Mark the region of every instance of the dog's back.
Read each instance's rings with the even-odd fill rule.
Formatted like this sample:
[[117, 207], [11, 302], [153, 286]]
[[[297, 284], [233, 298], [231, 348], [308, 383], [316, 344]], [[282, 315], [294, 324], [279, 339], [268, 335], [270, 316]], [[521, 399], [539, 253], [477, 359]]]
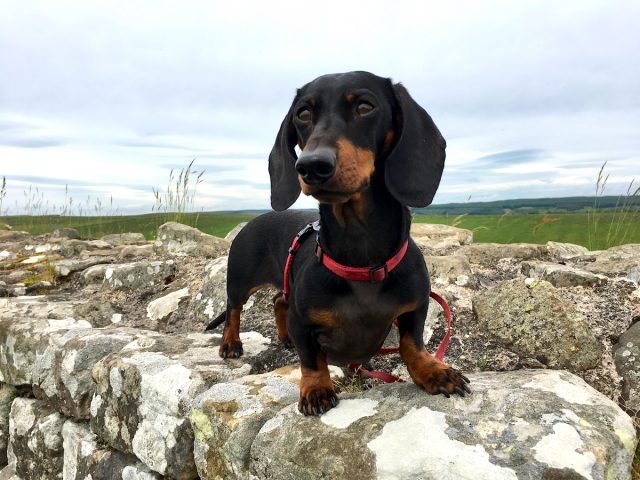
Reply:
[[283, 282], [283, 272], [288, 253], [288, 249], [294, 237], [304, 226], [318, 218], [317, 212], [296, 210], [278, 212], [273, 211], [259, 216], [248, 223], [238, 234], [233, 242], [229, 253], [227, 293], [230, 307], [236, 307], [245, 303], [249, 295], [259, 287], [267, 285], [281, 286]]

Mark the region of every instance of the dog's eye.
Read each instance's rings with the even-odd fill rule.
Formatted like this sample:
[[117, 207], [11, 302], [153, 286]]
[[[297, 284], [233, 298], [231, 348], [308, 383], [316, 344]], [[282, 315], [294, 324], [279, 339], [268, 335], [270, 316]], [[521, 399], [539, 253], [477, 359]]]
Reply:
[[312, 118], [312, 116], [311, 111], [306, 107], [302, 107], [297, 113], [297, 118], [301, 121], [305, 123], [307, 123], [311, 122]]
[[361, 116], [365, 116], [371, 113], [375, 108], [372, 104], [368, 102], [362, 101], [357, 105], [356, 110], [357, 114]]

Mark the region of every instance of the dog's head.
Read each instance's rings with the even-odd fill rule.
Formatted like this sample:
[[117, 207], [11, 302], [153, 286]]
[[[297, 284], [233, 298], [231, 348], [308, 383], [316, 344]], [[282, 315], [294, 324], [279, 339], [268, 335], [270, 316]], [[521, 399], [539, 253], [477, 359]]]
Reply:
[[[439, 184], [444, 165], [446, 143], [429, 115], [411, 97], [403, 86], [367, 72], [350, 72], [321, 76], [299, 89], [289, 111], [284, 119], [269, 158], [269, 170], [271, 182], [271, 205], [276, 210], [284, 210], [295, 202], [301, 191], [324, 203], [343, 203], [367, 188], [374, 171], [384, 171], [385, 184], [395, 199], [406, 206], [423, 207], [431, 203]], [[301, 149], [301, 155], [296, 156], [295, 145]]]

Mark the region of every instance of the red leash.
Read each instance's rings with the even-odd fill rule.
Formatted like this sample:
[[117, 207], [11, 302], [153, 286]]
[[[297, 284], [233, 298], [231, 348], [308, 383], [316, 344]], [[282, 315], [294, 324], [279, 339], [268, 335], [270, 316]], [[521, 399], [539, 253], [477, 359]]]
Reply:
[[[340, 264], [328, 256], [320, 247], [319, 243], [316, 243], [316, 254], [318, 261], [335, 274], [348, 280], [376, 282], [383, 281], [386, 277], [402, 260], [407, 250], [408, 244], [408, 239], [393, 257], [380, 267], [351, 267]], [[313, 232], [318, 232], [320, 227], [319, 221], [315, 221], [303, 228], [295, 237], [289, 249], [284, 272], [284, 281], [282, 297], [284, 301], [288, 301], [290, 290], [290, 272], [295, 254], [300, 248], [303, 241]], [[430, 296], [441, 306], [447, 319], [447, 327], [445, 335], [438, 347], [435, 356], [438, 360], [442, 360], [450, 342], [452, 317], [450, 309], [445, 299], [431, 291]], [[379, 379], [386, 383], [403, 382], [401, 379], [385, 372], [364, 370], [360, 364], [352, 363], [347, 366], [364, 376]], [[391, 348], [381, 348], [375, 355], [385, 355], [398, 352], [398, 347]]]
[[[448, 347], [450, 342], [452, 318], [451, 312], [448, 304], [444, 298], [432, 291], [431, 290], [430, 295], [442, 308], [447, 319], [447, 326], [445, 335], [438, 346], [435, 356], [438, 360], [442, 360]], [[405, 381], [396, 376], [382, 371], [373, 371], [362, 368], [361, 364], [354, 363], [346, 365], [348, 368], [355, 369], [357, 373], [363, 376], [380, 380], [386, 383], [403, 382]], [[376, 354], [377, 356], [386, 355], [391, 353], [395, 353], [399, 351], [399, 347], [392, 347], [390, 348], [381, 348]], [[397, 321], [393, 323], [397, 325]]]

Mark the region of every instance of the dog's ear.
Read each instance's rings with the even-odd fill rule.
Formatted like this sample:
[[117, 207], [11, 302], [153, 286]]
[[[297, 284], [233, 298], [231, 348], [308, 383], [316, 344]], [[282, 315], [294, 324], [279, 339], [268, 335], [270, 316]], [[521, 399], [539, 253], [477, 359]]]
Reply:
[[295, 167], [297, 156], [294, 149], [297, 142], [297, 134], [294, 126], [292, 120], [294, 100], [293, 104], [284, 119], [279, 130], [275, 143], [269, 156], [269, 162], [268, 167], [270, 176], [271, 190], [271, 204], [273, 209], [277, 211], [287, 210], [297, 199], [301, 192], [301, 187], [298, 181], [298, 177]]
[[439, 185], [444, 166], [446, 142], [428, 113], [413, 100], [404, 86], [396, 84], [392, 86], [397, 105], [396, 120], [396, 141], [395, 145], [385, 160], [385, 182], [392, 195], [402, 204], [412, 207], [425, 207], [431, 203]]

